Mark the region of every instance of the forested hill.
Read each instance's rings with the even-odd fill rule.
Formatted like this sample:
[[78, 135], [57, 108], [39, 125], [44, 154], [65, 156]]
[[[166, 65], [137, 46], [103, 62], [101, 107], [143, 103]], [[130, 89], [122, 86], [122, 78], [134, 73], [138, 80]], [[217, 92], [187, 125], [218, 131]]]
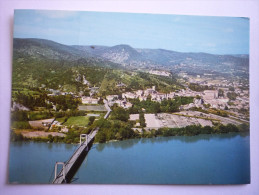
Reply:
[[[183, 88], [176, 80], [175, 76], [166, 77], [140, 72], [130, 71], [120, 68], [113, 68], [101, 65], [102, 63], [97, 64], [95, 63], [89, 63], [86, 59], [81, 59], [73, 61], [59, 60], [41, 58], [37, 58], [30, 56], [14, 55], [13, 62], [13, 72], [12, 79], [13, 91], [28, 89], [32, 89], [41, 87], [58, 90], [66, 92], [83, 93], [89, 96], [89, 88], [95, 86], [100, 88], [98, 95], [103, 96], [111, 94], [121, 94], [122, 92], [148, 88], [155, 85], [160, 92], [168, 92], [173, 90]], [[123, 83], [123, 87], [117, 85]]]
[[64, 62], [71, 62], [71, 65], [87, 64], [93, 66], [100, 66], [111, 67], [115, 68], [120, 66], [120, 65], [109, 61], [105, 59], [101, 58], [86, 51], [79, 50], [71, 46], [64, 45], [53, 41], [42, 39], [22, 39], [14, 38], [13, 43], [13, 52], [14, 60], [21, 58], [25, 59], [50, 60]]
[[125, 44], [110, 47], [106, 46], [94, 46], [96, 45], [86, 46], [78, 45], [70, 46], [57, 43], [53, 41], [41, 39], [22, 39], [14, 38], [14, 53], [24, 55], [28, 55], [33, 57], [74, 61], [82, 58], [85, 59], [104, 63], [108, 61], [130, 68], [153, 68], [159, 66], [168, 68], [178, 65], [184, 64], [191, 67], [194, 65], [209, 68], [213, 70], [228, 72], [226, 71], [237, 70], [247, 71], [249, 64], [249, 56], [245, 54], [241, 55], [217, 55], [205, 53], [189, 53], [179, 52], [162, 49], [137, 49]]
[[41, 58], [44, 57], [50, 59], [74, 60], [79, 59], [83, 57], [90, 57], [87, 52], [84, 52], [71, 47], [48, 40], [40, 39], [22, 39], [14, 38], [13, 43], [14, 54], [15, 53]]
[[[184, 63], [184, 66], [179, 68], [184, 68], [190, 71], [197, 70], [202, 70], [210, 68], [214, 71], [230, 71], [231, 74], [239, 71], [243, 74], [248, 74], [248, 67], [249, 57], [246, 55], [216, 55], [201, 53], [183, 53], [159, 49], [135, 49], [128, 45], [118, 45], [113, 47], [101, 46], [70, 46], [43, 39], [22, 39], [14, 38], [13, 47], [13, 88], [32, 88], [44, 86], [47, 88], [58, 89], [62, 91], [79, 92], [84, 92], [86, 95], [89, 91], [89, 87], [96, 86], [100, 87], [99, 95], [118, 94], [124, 91], [129, 91], [148, 88], [154, 85], [157, 87], [158, 91], [167, 92], [182, 88], [181, 84], [179, 84], [174, 76], [166, 77], [144, 73], [153, 67], [176, 67]], [[123, 82], [124, 87], [117, 87]]]

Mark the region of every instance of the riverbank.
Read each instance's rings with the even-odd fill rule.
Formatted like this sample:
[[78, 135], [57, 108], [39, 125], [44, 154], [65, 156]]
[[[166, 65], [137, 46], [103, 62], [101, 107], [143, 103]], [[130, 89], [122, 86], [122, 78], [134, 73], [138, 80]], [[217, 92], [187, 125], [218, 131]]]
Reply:
[[[103, 130], [99, 130], [94, 143], [102, 143], [126, 140], [136, 138], [152, 138], [157, 137], [180, 136], [196, 136], [202, 134], [224, 134], [234, 132], [249, 132], [249, 125], [244, 124], [237, 126], [232, 124], [224, 125], [221, 124], [213, 127], [207, 126], [203, 127], [194, 125], [188, 126], [181, 128], [161, 128], [157, 130], [151, 129], [153, 130], [148, 130], [142, 129], [141, 132], [132, 130], [130, 135], [126, 138], [112, 139], [107, 139], [102, 131]], [[48, 142], [73, 144], [79, 143], [79, 137], [77, 138], [78, 142], [71, 141], [68, 143], [66, 137], [69, 134], [65, 134], [56, 132], [48, 132], [27, 130], [16, 130], [11, 132], [11, 141], [25, 141]]]

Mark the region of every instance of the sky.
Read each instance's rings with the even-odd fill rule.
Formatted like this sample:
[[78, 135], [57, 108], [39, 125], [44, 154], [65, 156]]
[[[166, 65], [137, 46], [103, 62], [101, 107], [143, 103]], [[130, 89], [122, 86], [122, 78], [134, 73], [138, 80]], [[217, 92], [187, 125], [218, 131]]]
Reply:
[[14, 38], [38, 38], [51, 40], [60, 43], [68, 45], [97, 45], [112, 46], [122, 44], [127, 44], [135, 48], [165, 49], [182, 52], [202, 52], [214, 54], [249, 54], [249, 18], [235, 17], [194, 16], [158, 14], [115, 13], [110, 12], [89, 12], [67, 11], [21, 10], [15, 10], [14, 25], [14, 30], [13, 34]]

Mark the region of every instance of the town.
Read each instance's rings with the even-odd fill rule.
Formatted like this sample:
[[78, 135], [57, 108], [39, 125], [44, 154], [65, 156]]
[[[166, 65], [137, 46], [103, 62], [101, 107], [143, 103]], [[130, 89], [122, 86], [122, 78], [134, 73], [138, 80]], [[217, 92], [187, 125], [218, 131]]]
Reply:
[[[23, 137], [28, 139], [40, 137], [45, 137], [49, 138], [56, 137], [56, 141], [67, 136], [72, 128], [85, 132], [88, 132], [91, 125], [105, 116], [109, 119], [114, 117], [108, 115], [118, 108], [122, 109], [128, 113], [125, 120], [132, 125], [129, 127], [137, 134], [141, 134], [156, 131], [162, 128], [183, 128], [191, 125], [204, 127], [208, 126], [212, 127], [219, 124], [226, 125], [230, 124], [238, 126], [244, 123], [249, 125], [249, 86], [237, 79], [228, 80], [223, 77], [213, 78], [212, 74], [194, 75], [189, 75], [185, 72], [180, 72], [178, 80], [185, 88], [164, 93], [157, 90], [155, 85], [150, 88], [127, 91], [117, 94], [103, 96], [98, 93], [100, 87], [94, 86], [83, 76], [82, 82], [86, 87], [89, 92], [87, 97], [82, 92], [76, 93], [73, 92], [48, 89], [44, 85], [39, 89], [47, 94], [44, 98], [44, 105], [47, 105], [50, 118], [44, 117], [39, 120], [30, 120], [38, 117], [28, 116], [29, 123], [25, 128], [17, 126], [13, 129], [33, 129], [33, 131], [24, 130], [20, 132]], [[14, 101], [12, 105], [12, 111], [25, 111], [29, 112], [31, 109], [18, 102]], [[153, 70], [148, 73], [166, 77], [172, 76], [170, 72], [163, 71]], [[62, 97], [71, 99], [62, 100], [64, 102], [71, 101], [72, 106], [60, 107]], [[149, 107], [142, 106], [148, 102], [150, 107], [155, 106], [159, 108], [150, 112]], [[161, 109], [162, 105], [169, 107], [169, 105], [177, 104], [177, 106], [170, 109]], [[126, 88], [126, 84], [119, 82], [116, 87]], [[175, 103], [178, 98], [189, 98], [179, 103]], [[67, 114], [71, 109], [76, 110], [74, 114]], [[56, 113], [54, 116], [50, 114], [52, 109]], [[69, 141], [74, 142], [77, 138]], [[80, 81], [77, 77], [75, 80]]]

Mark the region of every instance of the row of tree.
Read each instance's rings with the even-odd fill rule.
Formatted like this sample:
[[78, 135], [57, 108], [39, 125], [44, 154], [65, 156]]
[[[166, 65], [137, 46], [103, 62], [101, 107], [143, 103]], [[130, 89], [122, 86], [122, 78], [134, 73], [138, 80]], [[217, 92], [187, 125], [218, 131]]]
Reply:
[[178, 112], [181, 105], [185, 105], [193, 102], [194, 97], [175, 97], [174, 99], [162, 100], [161, 103], [153, 101], [151, 101], [151, 98], [149, 98], [145, 101], [141, 101], [138, 99], [134, 99], [130, 100], [133, 105], [133, 107], [129, 109], [129, 113], [131, 114], [142, 113], [143, 111], [147, 113], [158, 113], [165, 112], [169, 113], [174, 112]]
[[52, 96], [47, 99], [54, 104], [55, 106], [56, 104], [56, 108], [57, 112], [59, 110], [66, 111], [68, 109], [74, 110], [77, 109], [78, 106], [81, 102], [81, 100], [77, 98], [75, 98], [71, 95], [60, 95], [56, 96]]
[[47, 109], [52, 109], [54, 104], [55, 106], [56, 104], [56, 110], [58, 111], [60, 110], [65, 111], [68, 109], [75, 110], [81, 102], [81, 100], [77, 98], [75, 98], [71, 95], [65, 95], [51, 96], [47, 96], [46, 93], [42, 93], [38, 95], [33, 95], [19, 92], [14, 94], [14, 101], [15, 101], [30, 109], [30, 110], [34, 110], [38, 107], [44, 107]]
[[230, 124], [224, 125], [220, 124], [212, 127], [210, 126], [203, 126], [205, 127], [193, 125], [184, 127], [182, 128], [162, 128], [157, 130], [155, 135], [158, 136], [183, 136], [181, 135], [188, 136], [193, 136], [201, 134], [219, 134], [233, 132], [247, 131], [250, 128], [246, 125], [240, 126], [232, 125], [234, 124]]
[[188, 87], [192, 90], [195, 91], [200, 92], [206, 90], [213, 90], [216, 89], [212, 86], [205, 85], [201, 85], [194, 83], [190, 83]]
[[121, 140], [133, 138], [137, 136], [137, 134], [132, 130], [133, 124], [120, 121], [121, 120], [110, 120], [100, 119], [94, 124], [100, 128], [95, 138], [95, 142], [103, 143], [110, 140]]
[[36, 107], [46, 107], [49, 105], [46, 102], [47, 95], [46, 94], [34, 95], [27, 94], [25, 93], [18, 92], [14, 94], [14, 100], [18, 103], [19, 103], [28, 108], [31, 110], [32, 110]]
[[[36, 138], [31, 140], [36, 141], [45, 141], [56, 142], [75, 143], [79, 143], [79, 135], [83, 133], [89, 134], [91, 130], [98, 126], [100, 128], [95, 138], [95, 142], [102, 143], [111, 140], [121, 140], [135, 138], [143, 138], [148, 137], [148, 138], [160, 136], [193, 136], [201, 134], [221, 134], [233, 132], [249, 132], [249, 124], [242, 124], [238, 126], [231, 124], [226, 125], [218, 124], [212, 127], [208, 126], [203, 127], [194, 125], [181, 128], [161, 128], [157, 130], [145, 131], [147, 130], [142, 129], [142, 133], [139, 133], [132, 130], [133, 124], [129, 123], [122, 122], [117, 120], [113, 121], [101, 119], [93, 123], [90, 128], [80, 127], [75, 127], [71, 128], [65, 137], [56, 137], [50, 136], [42, 138]], [[23, 137], [20, 133], [16, 133], [13, 131], [11, 131], [11, 141], [17, 141], [30, 140], [32, 139]]]

